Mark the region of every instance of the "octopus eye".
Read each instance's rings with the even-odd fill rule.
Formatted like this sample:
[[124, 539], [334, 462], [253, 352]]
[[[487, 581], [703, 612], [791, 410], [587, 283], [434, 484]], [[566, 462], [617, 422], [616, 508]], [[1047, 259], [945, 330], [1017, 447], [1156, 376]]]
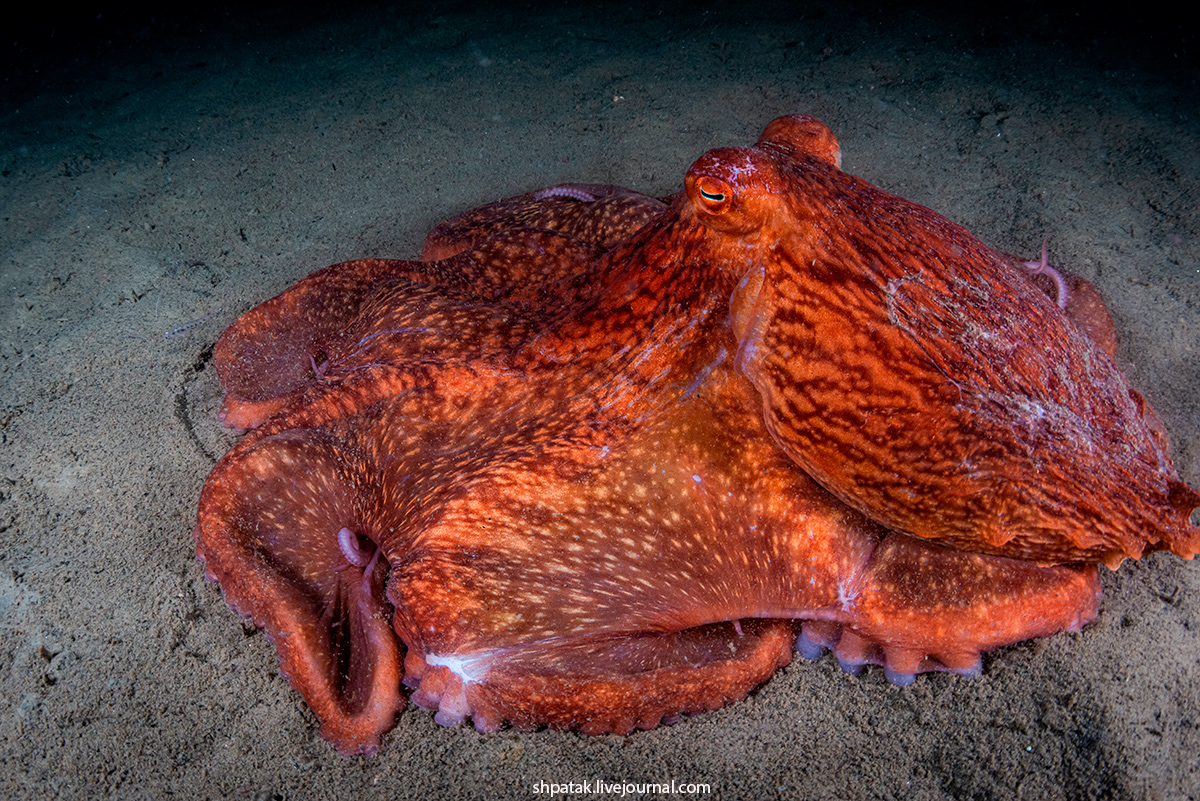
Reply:
[[695, 186], [696, 192], [695, 200], [704, 210], [712, 214], [720, 214], [729, 210], [733, 203], [734, 194], [732, 186], [722, 179], [706, 176], [702, 176], [697, 179]]

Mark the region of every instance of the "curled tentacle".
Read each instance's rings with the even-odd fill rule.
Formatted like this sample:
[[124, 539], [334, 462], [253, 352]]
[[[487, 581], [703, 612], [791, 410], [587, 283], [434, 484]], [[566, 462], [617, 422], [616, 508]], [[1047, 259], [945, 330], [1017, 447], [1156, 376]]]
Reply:
[[1040, 260], [1030, 260], [1023, 262], [1023, 266], [1029, 271], [1030, 276], [1041, 275], [1048, 277], [1054, 284], [1056, 291], [1055, 301], [1061, 309], [1067, 309], [1070, 294], [1067, 283], [1062, 274], [1057, 270], [1049, 265], [1047, 259], [1047, 249], [1048, 239], [1044, 239], [1041, 254]]

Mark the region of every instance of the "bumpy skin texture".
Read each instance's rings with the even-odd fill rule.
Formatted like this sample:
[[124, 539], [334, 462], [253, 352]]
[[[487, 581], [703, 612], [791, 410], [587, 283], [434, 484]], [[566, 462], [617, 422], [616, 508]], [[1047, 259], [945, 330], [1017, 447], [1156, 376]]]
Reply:
[[452, 219], [431, 232], [421, 262], [365, 260], [328, 267], [246, 314], [222, 336], [213, 353], [226, 394], [222, 420], [250, 431], [215, 467], [200, 498], [197, 550], [232, 607], [264, 628], [280, 652], [282, 670], [317, 715], [323, 734], [345, 753], [372, 752], [406, 702], [401, 683], [443, 723], [626, 733], [739, 699], [792, 657], [832, 649], [846, 670], [879, 663], [898, 684], [930, 669], [978, 674], [982, 651], [1082, 625], [1096, 615], [1097, 563], [1165, 547], [1191, 559], [1198, 541], [1186, 518], [1197, 496], [1172, 469], [1161, 426], [1111, 361], [1112, 322], [1095, 292], [1067, 275], [1077, 302], [1063, 310], [1022, 271], [1022, 260], [992, 251], [946, 219], [841, 172], [837, 141], [819, 121], [794, 115], [773, 121], [753, 148], [712, 150], [692, 166], [683, 192], [667, 203], [617, 187], [572, 184], [501, 201]]

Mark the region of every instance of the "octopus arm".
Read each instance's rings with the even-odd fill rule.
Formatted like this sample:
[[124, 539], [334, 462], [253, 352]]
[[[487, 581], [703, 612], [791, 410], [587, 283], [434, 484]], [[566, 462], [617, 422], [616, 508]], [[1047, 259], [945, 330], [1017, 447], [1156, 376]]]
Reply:
[[[925, 670], [977, 671], [982, 650], [1080, 625], [1094, 617], [1098, 587], [1095, 569], [1044, 568], [997, 557], [963, 553], [886, 532], [842, 505], [775, 450], [758, 421], [741, 411], [747, 388], [722, 369], [677, 409], [613, 443], [609, 455], [567, 472], [495, 469], [502, 461], [489, 457], [489, 470], [474, 477], [400, 557], [390, 585], [398, 632], [408, 648], [405, 670], [415, 703], [436, 710], [439, 722], [453, 726], [471, 717], [480, 730], [493, 731], [507, 722], [525, 730], [545, 725], [594, 733], [624, 733], [739, 699], [789, 660], [798, 624], [803, 620], [808, 643], [832, 647], [847, 670], [878, 662], [898, 684]], [[570, 440], [547, 446], [538, 459], [519, 464], [556, 464], [551, 454]]]
[[528, 337], [543, 315], [531, 305], [553, 296], [558, 303], [589, 290], [586, 272], [597, 256], [597, 248], [575, 238], [549, 231], [521, 230], [498, 233], [472, 249], [435, 263], [369, 259], [343, 263], [316, 272], [285, 292], [245, 313], [222, 335], [214, 347], [214, 362], [226, 393], [220, 417], [225, 424], [240, 429], [257, 427], [304, 392], [343, 372], [367, 364], [437, 358], [482, 358], [504, 352]]
[[254, 450], [236, 452], [221, 462], [205, 485], [196, 535], [198, 555], [206, 562], [206, 576], [221, 583], [228, 605], [264, 629], [279, 653], [281, 672], [302, 695], [321, 723], [321, 734], [345, 754], [372, 753], [406, 703], [399, 686], [402, 672], [400, 645], [390, 624], [391, 610], [382, 593], [386, 567], [373, 543], [358, 534], [363, 528], [334, 440], [308, 432], [286, 432], [263, 439]]
[[517, 229], [537, 229], [561, 233], [606, 250], [625, 240], [648, 222], [668, 210], [662, 201], [622, 187], [592, 184], [573, 184], [536, 191], [494, 202], [458, 215], [436, 226], [427, 236], [421, 257], [422, 262], [443, 259], [466, 250], [499, 232]]

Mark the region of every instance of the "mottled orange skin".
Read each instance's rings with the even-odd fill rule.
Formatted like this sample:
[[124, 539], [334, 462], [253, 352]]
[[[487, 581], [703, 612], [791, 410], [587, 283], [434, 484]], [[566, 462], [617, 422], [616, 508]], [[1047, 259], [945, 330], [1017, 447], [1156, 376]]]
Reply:
[[[1026, 360], [1021, 374], [1054, 374], [1104, 362], [1063, 392], [1106, 426], [1110, 396], [1133, 397], [1116, 367], [1002, 254], [993, 253], [950, 222], [841, 173], [836, 139], [815, 119], [791, 116], [773, 122], [755, 148], [711, 151], [689, 170], [685, 191], [667, 204], [625, 189], [592, 186], [566, 197], [530, 193], [463, 214], [431, 232], [422, 262], [370, 260], [335, 264], [242, 316], [218, 341], [213, 356], [226, 393], [222, 419], [249, 432], [217, 465], [201, 493], [196, 549], [231, 606], [263, 627], [279, 651], [283, 671], [318, 717], [322, 733], [344, 753], [372, 752], [406, 702], [401, 683], [442, 722], [624, 733], [739, 699], [791, 658], [796, 639], [806, 656], [831, 647], [846, 670], [879, 663], [900, 684], [929, 669], [978, 674], [981, 651], [1083, 625], [1096, 614], [1097, 561], [1132, 542], [1186, 550], [1183, 535], [1150, 525], [1176, 480], [1159, 433], [1135, 432], [1132, 458], [1157, 494], [1112, 525], [1097, 490], [1082, 486], [1073, 524], [1048, 532], [1046, 509], [1077, 502], [1065, 489], [1040, 490], [1027, 473], [1044, 465], [1041, 439], [1021, 452], [1016, 432], [999, 436], [995, 422], [942, 434], [877, 425], [872, 417], [889, 393], [908, 393], [898, 412], [917, 420], [925, 404], [942, 418], [976, 408], [946, 386], [989, 386], [996, 368], [983, 360], [974, 376], [967, 344], [948, 340], [938, 291], [952, 275], [962, 293], [987, 291], [1005, 311], [980, 314], [975, 324], [1054, 331]], [[981, 497], [955, 498], [966, 458], [989, 459], [1026, 494], [982, 484]], [[870, 289], [875, 273], [900, 281], [928, 257], [928, 276], [901, 284], [889, 309]], [[1098, 449], [1087, 463], [1100, 476], [1112, 454]], [[996, 533], [996, 504], [1019, 526]], [[798, 414], [797, 392], [820, 399]], [[907, 359], [877, 365], [879, 348]], [[947, 505], [944, 524], [924, 492]], [[1140, 408], [1120, 419], [1144, 428]], [[903, 236], [880, 229], [908, 219]], [[1093, 375], [1112, 385], [1088, 390]], [[913, 491], [897, 495], [902, 474]]]
[[[768, 428], [787, 453], [824, 487], [891, 528], [959, 547], [1052, 564], [1100, 560], [1112, 566], [1150, 550], [1168, 549], [1190, 559], [1200, 547], [1200, 532], [1188, 519], [1200, 496], [1179, 479], [1154, 421], [1146, 421], [1143, 398], [1131, 388], [1105, 348], [1096, 310], [1075, 305], [1073, 321], [1030, 281], [1021, 281], [1010, 258], [991, 249], [942, 216], [843, 173], [833, 160], [797, 147], [829, 130], [813, 119], [781, 118], [768, 127], [755, 148], [713, 150], [692, 166], [688, 190], [704, 223], [726, 233], [715, 259], [752, 266], [731, 307], [742, 352], [739, 366], [761, 392]], [[725, 198], [721, 204], [702, 202], [704, 188]]]

